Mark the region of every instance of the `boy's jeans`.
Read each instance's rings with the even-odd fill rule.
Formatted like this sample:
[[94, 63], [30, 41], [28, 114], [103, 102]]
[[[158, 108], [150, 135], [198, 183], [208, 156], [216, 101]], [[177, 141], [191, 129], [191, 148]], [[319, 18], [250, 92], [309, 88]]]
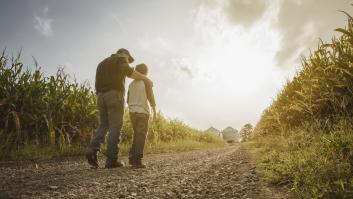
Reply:
[[149, 116], [148, 114], [140, 113], [131, 113], [130, 111], [130, 116], [134, 133], [133, 136], [133, 141], [132, 146], [129, 153], [129, 158], [136, 162], [141, 161], [143, 157], [143, 152], [146, 138], [148, 130], [148, 124]]
[[112, 161], [116, 161], [118, 158], [118, 154], [119, 150], [118, 146], [120, 139], [120, 134], [122, 127], [123, 123], [124, 105], [124, 98], [122, 93], [114, 90], [98, 94], [98, 107], [99, 111], [100, 123], [98, 129], [93, 133], [89, 147], [93, 151], [97, 152], [104, 141], [108, 130], [109, 132], [107, 142], [107, 160]]

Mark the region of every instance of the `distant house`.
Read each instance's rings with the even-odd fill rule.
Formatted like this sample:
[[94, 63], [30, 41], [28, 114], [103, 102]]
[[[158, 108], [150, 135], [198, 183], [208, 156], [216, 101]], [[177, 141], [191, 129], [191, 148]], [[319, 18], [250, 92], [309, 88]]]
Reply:
[[210, 134], [218, 136], [222, 138], [222, 134], [221, 131], [213, 127], [211, 127], [204, 132], [209, 133], [210, 133]]
[[222, 131], [223, 139], [228, 142], [239, 142], [240, 140], [240, 136], [238, 130], [235, 129], [231, 127], [228, 127]]

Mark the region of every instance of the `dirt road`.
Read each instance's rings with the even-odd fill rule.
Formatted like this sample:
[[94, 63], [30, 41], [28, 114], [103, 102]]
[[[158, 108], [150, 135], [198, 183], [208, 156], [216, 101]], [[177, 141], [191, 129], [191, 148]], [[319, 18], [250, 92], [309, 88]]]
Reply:
[[[246, 150], [238, 145], [219, 149], [201, 150], [171, 154], [146, 155], [145, 161], [148, 165], [148, 169], [133, 169], [129, 167], [110, 169], [90, 169], [83, 158], [72, 158], [60, 161], [49, 161], [37, 163], [18, 163], [14, 165], [1, 165], [0, 170], [0, 198], [116, 198], [230, 198], [265, 198], [289, 198], [287, 192], [277, 187], [272, 186], [263, 181], [257, 174], [255, 160]], [[100, 164], [104, 166], [104, 157], [100, 157]], [[127, 161], [125, 156], [122, 160]]]

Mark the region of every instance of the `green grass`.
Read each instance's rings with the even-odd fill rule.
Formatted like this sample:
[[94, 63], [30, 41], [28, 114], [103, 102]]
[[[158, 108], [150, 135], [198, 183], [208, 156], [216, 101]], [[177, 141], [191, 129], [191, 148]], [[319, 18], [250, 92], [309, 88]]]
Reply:
[[335, 30], [343, 34], [339, 37], [333, 38], [331, 42], [320, 42], [317, 49], [306, 58], [302, 58], [302, 67], [292, 81], [288, 81], [271, 105], [264, 111], [260, 120], [255, 127], [253, 141], [244, 144], [261, 158], [261, 172], [272, 182], [290, 187], [297, 198], [326, 198], [330, 199], [341, 198], [353, 198], [353, 86], [353, 18], [346, 13], [348, 17], [348, 26], [344, 28], [339, 28]]
[[[59, 157], [78, 156], [83, 156], [86, 150], [86, 146], [80, 145], [76, 145], [59, 150], [55, 148], [51, 147], [39, 147], [36, 145], [25, 145], [24, 147], [17, 151], [12, 152], [7, 158], [6, 160], [18, 161], [21, 160], [47, 160]], [[207, 149], [218, 148], [228, 146], [228, 144], [222, 140], [216, 139], [212, 142], [205, 142], [194, 140], [183, 140], [166, 142], [150, 143], [146, 143], [144, 152], [147, 154], [170, 153], [174, 153], [187, 151], [201, 149]], [[129, 149], [131, 145], [126, 143], [123, 143], [119, 145], [120, 147], [120, 155], [124, 156], [128, 154]], [[105, 153], [106, 146], [105, 143], [102, 147], [102, 153]]]
[[27, 144], [23, 147], [22, 147], [18, 150], [12, 152], [6, 155], [8, 156], [2, 160], [10, 161], [35, 160], [46, 160], [55, 158], [60, 157], [83, 155], [86, 149], [87, 148], [83, 145], [76, 145], [69, 147], [64, 148], [62, 149], [58, 149], [54, 147], [47, 146], [43, 147], [39, 147], [38, 145], [32, 144]]
[[351, 132], [351, 127], [347, 128], [343, 128], [339, 126], [328, 132], [316, 128], [315, 130], [308, 128], [293, 132], [288, 136], [267, 136], [266, 138], [256, 139], [250, 142], [244, 143], [245, 146], [260, 157], [260, 170], [267, 178], [270, 182], [281, 185], [285, 185], [291, 188], [298, 198], [346, 198], [353, 197], [353, 135]]
[[[181, 141], [163, 142], [162, 142], [155, 144], [151, 144], [147, 143], [145, 147], [145, 154], [166, 153], [181, 152], [200, 149], [207, 149], [223, 147], [227, 146], [227, 143], [226, 143], [222, 141], [211, 143], [206, 143], [193, 140], [185, 140]], [[122, 154], [125, 155], [128, 153], [128, 148], [129, 150], [130, 145], [126, 144], [122, 145]]]

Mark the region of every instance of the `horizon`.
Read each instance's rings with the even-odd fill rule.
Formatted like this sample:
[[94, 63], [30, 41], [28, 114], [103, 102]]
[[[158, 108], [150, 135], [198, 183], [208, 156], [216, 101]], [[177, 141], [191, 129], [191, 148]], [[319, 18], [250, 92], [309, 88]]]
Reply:
[[143, 1], [106, 1], [98, 3], [94, 1], [22, 1], [16, 0], [6, 2], [0, 9], [0, 47], [6, 48], [9, 53], [15, 54], [22, 48], [22, 59], [26, 66], [33, 67], [33, 55], [46, 74], [53, 74], [60, 65], [71, 75], [77, 78], [80, 82], [88, 81], [93, 87], [96, 67], [103, 59], [123, 47], [128, 49], [136, 60], [131, 66], [144, 62], [149, 66], [151, 79], [153, 80], [158, 110], [169, 118], [177, 118], [192, 127], [204, 130], [209, 128], [224, 129], [229, 126], [239, 131], [246, 122], [255, 126], [264, 109], [270, 105], [287, 80], [291, 80], [300, 66], [300, 55], [307, 56], [311, 49], [315, 49], [321, 37], [326, 42], [336, 35], [334, 28], [345, 26], [346, 16], [338, 10], [351, 11], [350, 3], [344, 0], [334, 1], [326, 0], [321, 2], [320, 7], [316, 9], [314, 0], [303, 1], [293, 0], [288, 1], [280, 0], [273, 1], [267, 0], [229, 1], [231, 0], [205, 1], [198, 0], [188, 1], [168, 2], [157, 0], [147, 2]]

